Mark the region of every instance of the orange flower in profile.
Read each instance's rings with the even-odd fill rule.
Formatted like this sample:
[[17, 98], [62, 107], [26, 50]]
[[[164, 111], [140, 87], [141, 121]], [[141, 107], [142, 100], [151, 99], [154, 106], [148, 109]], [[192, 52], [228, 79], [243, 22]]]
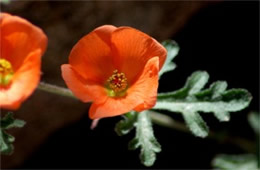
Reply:
[[47, 42], [47, 38], [41, 29], [33, 25], [24, 19], [19, 17], [10, 15], [6, 13], [0, 13], [0, 50], [1, 48], [0, 57], [0, 108], [15, 110], [19, 108], [21, 104], [27, 97], [31, 95], [34, 90], [37, 86], [40, 78], [41, 57], [44, 52], [46, 48]]
[[166, 49], [151, 37], [144, 33], [130, 27], [116, 27], [109, 25], [98, 27], [98, 28], [82, 38], [73, 48], [69, 57], [69, 64], [65, 64], [61, 66], [63, 79], [74, 94], [77, 97], [84, 102], [93, 102], [90, 108], [89, 113], [90, 118], [94, 119], [119, 115], [123, 114], [132, 110], [141, 111], [152, 108], [155, 105], [157, 97], [158, 79], [158, 72], [162, 67], [166, 58]]

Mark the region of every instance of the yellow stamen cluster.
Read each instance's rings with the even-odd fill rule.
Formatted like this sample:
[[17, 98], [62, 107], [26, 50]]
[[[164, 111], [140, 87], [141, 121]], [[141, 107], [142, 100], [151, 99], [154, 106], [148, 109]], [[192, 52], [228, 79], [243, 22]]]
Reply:
[[13, 76], [13, 69], [11, 64], [8, 60], [4, 59], [0, 59], [0, 85], [6, 86], [7, 85], [10, 83]]
[[122, 92], [126, 89], [128, 84], [127, 83], [127, 78], [126, 78], [124, 73], [119, 73], [118, 70], [114, 70], [112, 76], [107, 80], [108, 86], [108, 88], [114, 92], [114, 93], [118, 93]]

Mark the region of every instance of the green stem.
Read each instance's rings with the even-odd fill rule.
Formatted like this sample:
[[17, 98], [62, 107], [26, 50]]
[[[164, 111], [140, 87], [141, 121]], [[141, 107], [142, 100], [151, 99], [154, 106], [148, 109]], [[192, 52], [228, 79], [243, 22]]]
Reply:
[[41, 82], [38, 86], [38, 89], [51, 93], [63, 96], [70, 97], [76, 99], [77, 99], [69, 89], [53, 85]]
[[190, 132], [183, 123], [176, 121], [169, 116], [153, 111], [150, 110], [149, 113], [151, 118], [153, 122], [161, 126], [163, 126], [169, 128], [178, 130], [183, 132], [188, 133]]
[[[226, 142], [238, 146], [246, 151], [251, 153], [255, 151], [254, 143], [246, 139], [238, 137], [233, 137], [229, 135], [221, 135], [218, 133], [211, 131], [210, 131], [208, 137], [217, 141], [220, 143], [222, 143]], [[169, 116], [153, 111], [149, 111], [150, 113], [151, 118], [154, 123], [165, 127], [181, 131], [186, 133], [190, 133], [189, 129], [188, 129], [184, 123], [176, 121]], [[41, 82], [38, 87], [38, 89], [51, 93], [72, 98], [77, 99], [69, 89]]]
[[[208, 137], [217, 141], [221, 144], [222, 143], [226, 143], [233, 144], [250, 153], [256, 152], [255, 151], [255, 146], [253, 142], [243, 138], [239, 137], [230, 136], [229, 134], [223, 134], [215, 132], [211, 130], [209, 133]], [[190, 131], [186, 126], [185, 124], [177, 121], [173, 119], [169, 116], [153, 111], [149, 111], [152, 121], [156, 124], [169, 128], [181, 131], [186, 133], [190, 133]]]

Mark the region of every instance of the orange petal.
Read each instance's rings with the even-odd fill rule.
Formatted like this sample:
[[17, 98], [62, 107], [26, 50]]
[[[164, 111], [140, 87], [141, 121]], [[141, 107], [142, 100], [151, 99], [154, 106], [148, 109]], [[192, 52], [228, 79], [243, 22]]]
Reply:
[[107, 97], [106, 100], [107, 99], [103, 104], [99, 104], [93, 103], [90, 108], [89, 112], [89, 116], [91, 119], [95, 119], [114, 116], [121, 115], [130, 111], [137, 105], [141, 103], [142, 101], [134, 96], [132, 95], [125, 98], [117, 98], [119, 99], [111, 98]]
[[24, 62], [20, 68], [15, 72], [14, 76], [10, 85], [10, 87], [0, 89], [0, 107], [3, 108], [14, 110], [18, 109], [20, 105], [24, 100], [30, 96], [37, 86], [39, 82], [40, 78], [41, 55], [42, 53], [41, 49], [38, 49], [28, 55], [24, 61]]
[[95, 100], [100, 101], [98, 102], [103, 102], [104, 99], [106, 95], [106, 92], [103, 86], [97, 85], [99, 84], [92, 82], [94, 81], [89, 81], [84, 79], [75, 71], [73, 69], [70, 64], [63, 64], [61, 67], [62, 72], [62, 76], [70, 90], [72, 91], [74, 95], [84, 102], [89, 102]]
[[157, 98], [158, 81], [159, 63], [159, 58], [157, 57], [155, 57], [150, 59], [145, 67], [143, 72], [141, 76], [138, 79], [132, 86], [129, 90], [129, 94], [130, 93], [133, 91], [139, 91], [140, 97], [141, 98], [143, 99], [143, 103], [134, 108], [134, 110], [140, 112], [151, 108], [156, 104]]
[[138, 80], [127, 90], [127, 94], [125, 97], [115, 98], [107, 97], [107, 98], [104, 103], [102, 103], [98, 104], [94, 102], [91, 106], [89, 113], [90, 118], [93, 119], [108, 117], [119, 115], [126, 113], [132, 110], [141, 111], [147, 109], [148, 109], [154, 106], [156, 102], [158, 83], [159, 60], [159, 58], [158, 57], [154, 57], [149, 60], [146, 64]]
[[19, 68], [23, 62], [23, 61], [29, 54], [29, 53], [38, 49], [41, 49], [41, 55], [43, 54], [46, 48], [47, 44], [47, 38], [46, 36], [41, 29], [31, 24], [31, 23], [24, 19], [19, 17], [3, 13], [0, 13], [0, 27], [1, 31], [0, 38], [1, 58], [4, 58], [11, 62], [13, 67], [15, 70], [19, 69]]
[[94, 32], [98, 35], [99, 35], [100, 38], [102, 38], [102, 40], [106, 42], [106, 43], [110, 45], [111, 41], [110, 42], [112, 32], [116, 30], [118, 28], [112, 25], [104, 25], [102, 26], [101, 26], [95, 29]]
[[166, 58], [167, 52], [165, 48], [159, 43], [155, 40], [146, 34], [135, 29], [128, 27], [120, 27], [112, 33], [111, 41], [114, 45], [116, 49], [116, 54], [113, 55], [116, 57], [117, 65], [120, 71], [125, 73], [128, 80], [130, 84], [134, 82], [139, 75], [139, 73], [143, 70], [144, 66], [150, 58], [157, 56], [159, 57], [159, 68], [161, 68]]
[[74, 69], [83, 77], [86, 79], [90, 79], [96, 82], [104, 83], [106, 79], [110, 76], [115, 68], [114, 67], [112, 55], [110, 46], [109, 41], [111, 32], [116, 28], [112, 26], [103, 26], [98, 28], [85, 36], [74, 46], [70, 54], [69, 58], [69, 62]]

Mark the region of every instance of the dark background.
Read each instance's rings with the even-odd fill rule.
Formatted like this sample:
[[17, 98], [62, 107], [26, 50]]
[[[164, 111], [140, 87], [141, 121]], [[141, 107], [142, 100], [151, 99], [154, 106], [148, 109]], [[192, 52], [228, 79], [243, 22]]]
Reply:
[[[226, 80], [230, 88], [244, 88], [249, 90], [254, 97], [248, 109], [235, 113], [231, 113], [231, 122], [221, 123], [211, 114], [201, 114], [212, 131], [225, 131], [225, 133], [246, 138], [253, 141], [255, 136], [247, 122], [247, 116], [250, 111], [259, 111], [259, 2], [218, 2], [203, 8], [192, 16], [184, 26], [170, 37], [178, 43], [180, 47], [180, 51], [178, 56], [174, 60], [178, 67], [172, 72], [166, 74], [161, 78], [160, 83], [159, 92], [175, 90], [183, 86], [188, 76], [193, 72], [197, 70], [204, 70], [208, 72], [210, 76], [210, 80], [208, 85], [217, 80]], [[101, 120], [98, 126], [94, 131], [89, 129], [91, 122], [88, 117], [86, 108], [85, 113], [80, 119], [57, 130], [53, 133], [21, 164], [17, 168], [81, 168], [146, 168], [140, 162], [138, 156], [140, 151], [127, 151], [127, 144], [134, 136], [133, 132], [127, 136], [119, 137], [115, 134], [114, 129], [115, 123], [119, 121], [121, 117], [110, 118]], [[152, 168], [183, 168], [187, 169], [206, 168], [211, 168], [210, 162], [216, 154], [221, 153], [236, 154], [245, 153], [245, 151], [238, 147], [227, 143], [219, 143], [211, 139], [201, 139], [185, 133], [155, 125], [154, 128], [155, 135], [162, 147], [162, 152], [157, 155], [157, 160], [155, 164]], [[175, 119], [183, 121], [179, 114], [169, 113]]]

